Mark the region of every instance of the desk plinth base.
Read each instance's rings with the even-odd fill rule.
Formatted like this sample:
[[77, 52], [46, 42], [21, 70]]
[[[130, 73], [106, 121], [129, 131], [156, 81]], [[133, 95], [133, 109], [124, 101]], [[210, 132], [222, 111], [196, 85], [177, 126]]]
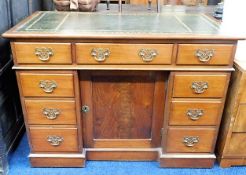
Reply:
[[86, 163], [85, 154], [83, 153], [79, 154], [30, 154], [29, 156], [30, 162], [32, 167], [85, 167], [85, 161]]
[[120, 148], [122, 149], [106, 148], [102, 149], [98, 148], [94, 148], [90, 149], [86, 149], [86, 156], [88, 160], [104, 160], [123, 161], [157, 161], [158, 159], [159, 152], [159, 148], [150, 148], [144, 149], [146, 148], [140, 149], [128, 149]]
[[183, 168], [211, 168], [215, 165], [214, 164], [216, 158], [214, 154], [195, 154], [197, 155], [191, 154], [180, 154], [176, 153], [178, 154], [164, 154], [160, 155], [160, 167], [164, 167]]
[[160, 167], [188, 168], [212, 168], [214, 164], [216, 158], [214, 154], [160, 154], [160, 151], [157, 149], [129, 150], [99, 149], [89, 149], [80, 154], [30, 154], [29, 156], [30, 162], [32, 167], [85, 167], [86, 160], [103, 160], [110, 161], [108, 160], [119, 161], [158, 161], [158, 158], [160, 163]]
[[230, 168], [232, 166], [245, 166], [246, 164], [246, 159], [244, 158], [220, 158], [218, 159], [220, 167], [225, 168]]

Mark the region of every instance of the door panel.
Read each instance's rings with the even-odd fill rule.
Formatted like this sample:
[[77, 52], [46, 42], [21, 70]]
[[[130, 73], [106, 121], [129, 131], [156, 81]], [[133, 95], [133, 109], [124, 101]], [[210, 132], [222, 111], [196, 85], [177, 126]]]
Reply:
[[113, 71], [87, 71], [89, 72], [81, 71], [80, 76], [82, 104], [89, 106], [90, 110], [86, 113], [83, 113], [85, 142], [86, 147], [110, 148], [117, 147], [135, 147], [148, 148], [160, 145], [160, 127], [161, 129], [164, 114], [165, 84], [166, 74], [157, 72], [137, 72], [133, 71], [129, 72]]

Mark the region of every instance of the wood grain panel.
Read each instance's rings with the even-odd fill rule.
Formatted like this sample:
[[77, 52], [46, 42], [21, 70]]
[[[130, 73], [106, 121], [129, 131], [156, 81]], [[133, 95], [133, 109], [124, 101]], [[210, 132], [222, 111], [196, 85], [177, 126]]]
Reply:
[[[103, 72], [99, 71], [97, 72], [81, 72], [81, 82], [82, 102], [87, 105], [90, 104], [90, 110], [88, 113], [84, 113], [84, 118], [83, 116], [85, 127], [86, 143], [87, 147], [105, 147], [109, 148], [116, 147], [155, 147], [160, 145], [160, 129], [162, 125], [164, 110], [164, 93], [163, 88], [165, 88], [165, 74], [152, 72], [118, 72], [114, 71], [108, 72]], [[90, 92], [88, 93], [82, 93], [84, 92]]]
[[[214, 140], [216, 136], [216, 129], [214, 128], [187, 128], [189, 127], [177, 128], [172, 127], [168, 129], [167, 138], [167, 145], [166, 152], [171, 153], [175, 153], [173, 152], [180, 153], [191, 153], [206, 152], [208, 153], [213, 151]], [[188, 136], [199, 137], [199, 142], [195, 143], [193, 147], [189, 147], [185, 145], [183, 141], [185, 136], [186, 137]]]
[[240, 100], [239, 103], [245, 103], [246, 105], [246, 90], [245, 92], [244, 87], [246, 87], [246, 73], [245, 69], [244, 71], [239, 71], [238, 69], [239, 73], [235, 73], [236, 75], [234, 76], [238, 76], [238, 79], [239, 77], [241, 81], [240, 82], [240, 86], [239, 84], [240, 88], [240, 92], [239, 90], [238, 94], [240, 96]]
[[[223, 97], [227, 88], [229, 80], [229, 74], [225, 73], [217, 73], [219, 74], [213, 73], [204, 73], [195, 72], [191, 73], [176, 73], [174, 76], [174, 82], [173, 97]], [[202, 93], [195, 93], [194, 89], [191, 88], [193, 82], [204, 82], [208, 84], [208, 88]]]
[[240, 157], [245, 156], [246, 156], [246, 134], [244, 133], [232, 133], [230, 140], [230, 142], [227, 148], [225, 155], [240, 156]]
[[[39, 125], [44, 124], [50, 124], [54, 125], [59, 124], [76, 124], [76, 113], [75, 109], [76, 109], [74, 100], [69, 100], [61, 99], [57, 100], [41, 99], [26, 99], [24, 100], [25, 104], [27, 113], [27, 120], [28, 124], [35, 124]], [[56, 109], [60, 112], [59, 113], [55, 119], [48, 119], [47, 116], [43, 114], [43, 109]]]
[[[132, 75], [119, 77], [114, 75], [110, 76], [97, 76], [93, 77], [93, 96], [94, 122], [94, 135], [95, 139], [142, 139], [151, 137], [151, 124], [153, 108], [154, 91], [154, 87], [155, 77], [151, 76], [136, 76]], [[111, 129], [108, 128], [110, 125]]]
[[[72, 62], [71, 49], [71, 44], [69, 43], [39, 43], [33, 42], [35, 43], [29, 42], [15, 42], [12, 46], [13, 52], [15, 52], [15, 58], [17, 63], [20, 64], [71, 64]], [[37, 55], [35, 53], [35, 49], [37, 49], [38, 48], [49, 48], [53, 51], [53, 55], [49, 57], [51, 58], [50, 59], [46, 61], [41, 61]]]
[[[32, 144], [32, 151], [35, 152], [77, 152], [78, 150], [78, 143], [77, 132], [77, 128], [60, 128], [48, 127], [44, 128], [38, 127], [30, 127], [30, 140]], [[49, 136], [58, 136], [63, 138], [63, 140], [60, 144], [59, 146], [54, 146], [50, 144], [47, 140], [48, 135]]]
[[156, 151], [112, 151], [106, 151], [100, 150], [102, 151], [87, 151], [87, 159], [90, 160], [113, 160], [120, 161], [118, 160], [125, 161], [156, 161], [158, 158], [158, 152]]
[[160, 161], [160, 167], [164, 167], [181, 168], [212, 168], [214, 165], [215, 159], [213, 158], [195, 158], [189, 157], [191, 158], [162, 158]]
[[236, 132], [246, 132], [246, 106], [245, 104], [241, 104], [238, 106], [238, 110], [236, 116], [235, 122], [233, 126], [233, 130], [231, 131]]
[[[171, 64], [171, 60], [173, 49], [173, 44], [113, 44], [97, 43], [93, 44], [89, 43], [78, 43], [80, 44], [76, 44], [76, 51], [77, 63], [80, 64]], [[91, 56], [91, 52], [93, 48], [99, 48], [108, 49], [110, 50], [110, 54], [108, 58], [103, 62], [99, 62], [94, 59], [95, 58]], [[140, 49], [154, 49], [158, 52], [157, 56], [153, 59], [154, 60], [149, 62], [145, 62], [140, 58], [138, 54]]]
[[243, 158], [223, 158], [219, 159], [219, 163], [220, 167], [225, 168], [230, 168], [232, 166], [245, 166], [246, 164], [246, 159], [242, 157]]
[[84, 167], [85, 165], [85, 160], [81, 158], [60, 158], [56, 157], [52, 158], [48, 157], [31, 157], [30, 160], [31, 166], [34, 167]]
[[[170, 114], [169, 125], [215, 125], [219, 124], [220, 120], [221, 113], [222, 101], [220, 100], [173, 100], [171, 103], [171, 110]], [[187, 114], [188, 110], [194, 111], [195, 110], [202, 110], [203, 114], [198, 120], [192, 120]]]
[[[214, 44], [179, 44], [178, 48], [178, 52], [176, 64], [195, 65], [227, 65], [232, 64], [233, 57], [234, 51], [234, 45]], [[214, 55], [209, 61], [205, 63], [201, 62], [195, 54], [198, 49], [203, 50], [209, 49], [210, 50], [214, 50]]]
[[[19, 73], [20, 79], [20, 83], [22, 88], [23, 94], [23, 96], [28, 97], [74, 97], [74, 86], [73, 81], [74, 79], [73, 74], [52, 73], [38, 72], [40, 73], [25, 72], [21, 72]], [[39, 87], [40, 83], [43, 80], [54, 81], [57, 85], [57, 86], [52, 93], [45, 93], [43, 89]]]

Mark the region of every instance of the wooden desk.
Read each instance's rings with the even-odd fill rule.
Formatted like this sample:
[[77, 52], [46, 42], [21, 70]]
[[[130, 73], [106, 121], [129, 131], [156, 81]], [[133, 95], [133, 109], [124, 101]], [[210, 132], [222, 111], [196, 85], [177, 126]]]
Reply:
[[219, 137], [217, 149], [218, 159], [221, 167], [226, 168], [233, 166], [237, 166], [246, 165], [246, 153], [245, 148], [246, 144], [245, 142], [246, 136], [245, 131], [246, 133], [246, 128], [245, 124], [246, 122], [245, 117], [246, 105], [245, 107], [246, 97], [245, 93], [246, 81], [245, 83], [246, 75], [246, 62], [242, 60], [236, 60], [234, 64], [235, 70], [232, 75], [232, 79], [228, 93], [228, 98], [226, 102], [226, 107], [223, 115], [223, 119]]
[[108, 14], [96, 13], [38, 12], [11, 30], [3, 35], [11, 40], [16, 72], [17, 76], [31, 152], [29, 156], [32, 166], [37, 167], [44, 166], [49, 167], [53, 166], [80, 167], [85, 165], [85, 160], [141, 160], [159, 161], [161, 167], [212, 167], [215, 159], [214, 149], [229, 81], [237, 40], [242, 37], [221, 32], [221, 26], [203, 14], [173, 13], [150, 14], [140, 13], [123, 14], [113, 13]]

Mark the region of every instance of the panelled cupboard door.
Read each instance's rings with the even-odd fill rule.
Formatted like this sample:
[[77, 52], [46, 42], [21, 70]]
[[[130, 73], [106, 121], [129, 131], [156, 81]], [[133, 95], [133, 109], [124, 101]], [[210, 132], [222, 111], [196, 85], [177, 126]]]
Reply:
[[163, 121], [164, 114], [165, 86], [166, 86], [165, 81], [167, 77], [165, 73], [156, 72], [122, 71], [84, 71], [80, 73], [80, 81], [83, 118], [85, 142], [85, 147], [96, 148], [143, 148], [160, 147], [160, 132]]

